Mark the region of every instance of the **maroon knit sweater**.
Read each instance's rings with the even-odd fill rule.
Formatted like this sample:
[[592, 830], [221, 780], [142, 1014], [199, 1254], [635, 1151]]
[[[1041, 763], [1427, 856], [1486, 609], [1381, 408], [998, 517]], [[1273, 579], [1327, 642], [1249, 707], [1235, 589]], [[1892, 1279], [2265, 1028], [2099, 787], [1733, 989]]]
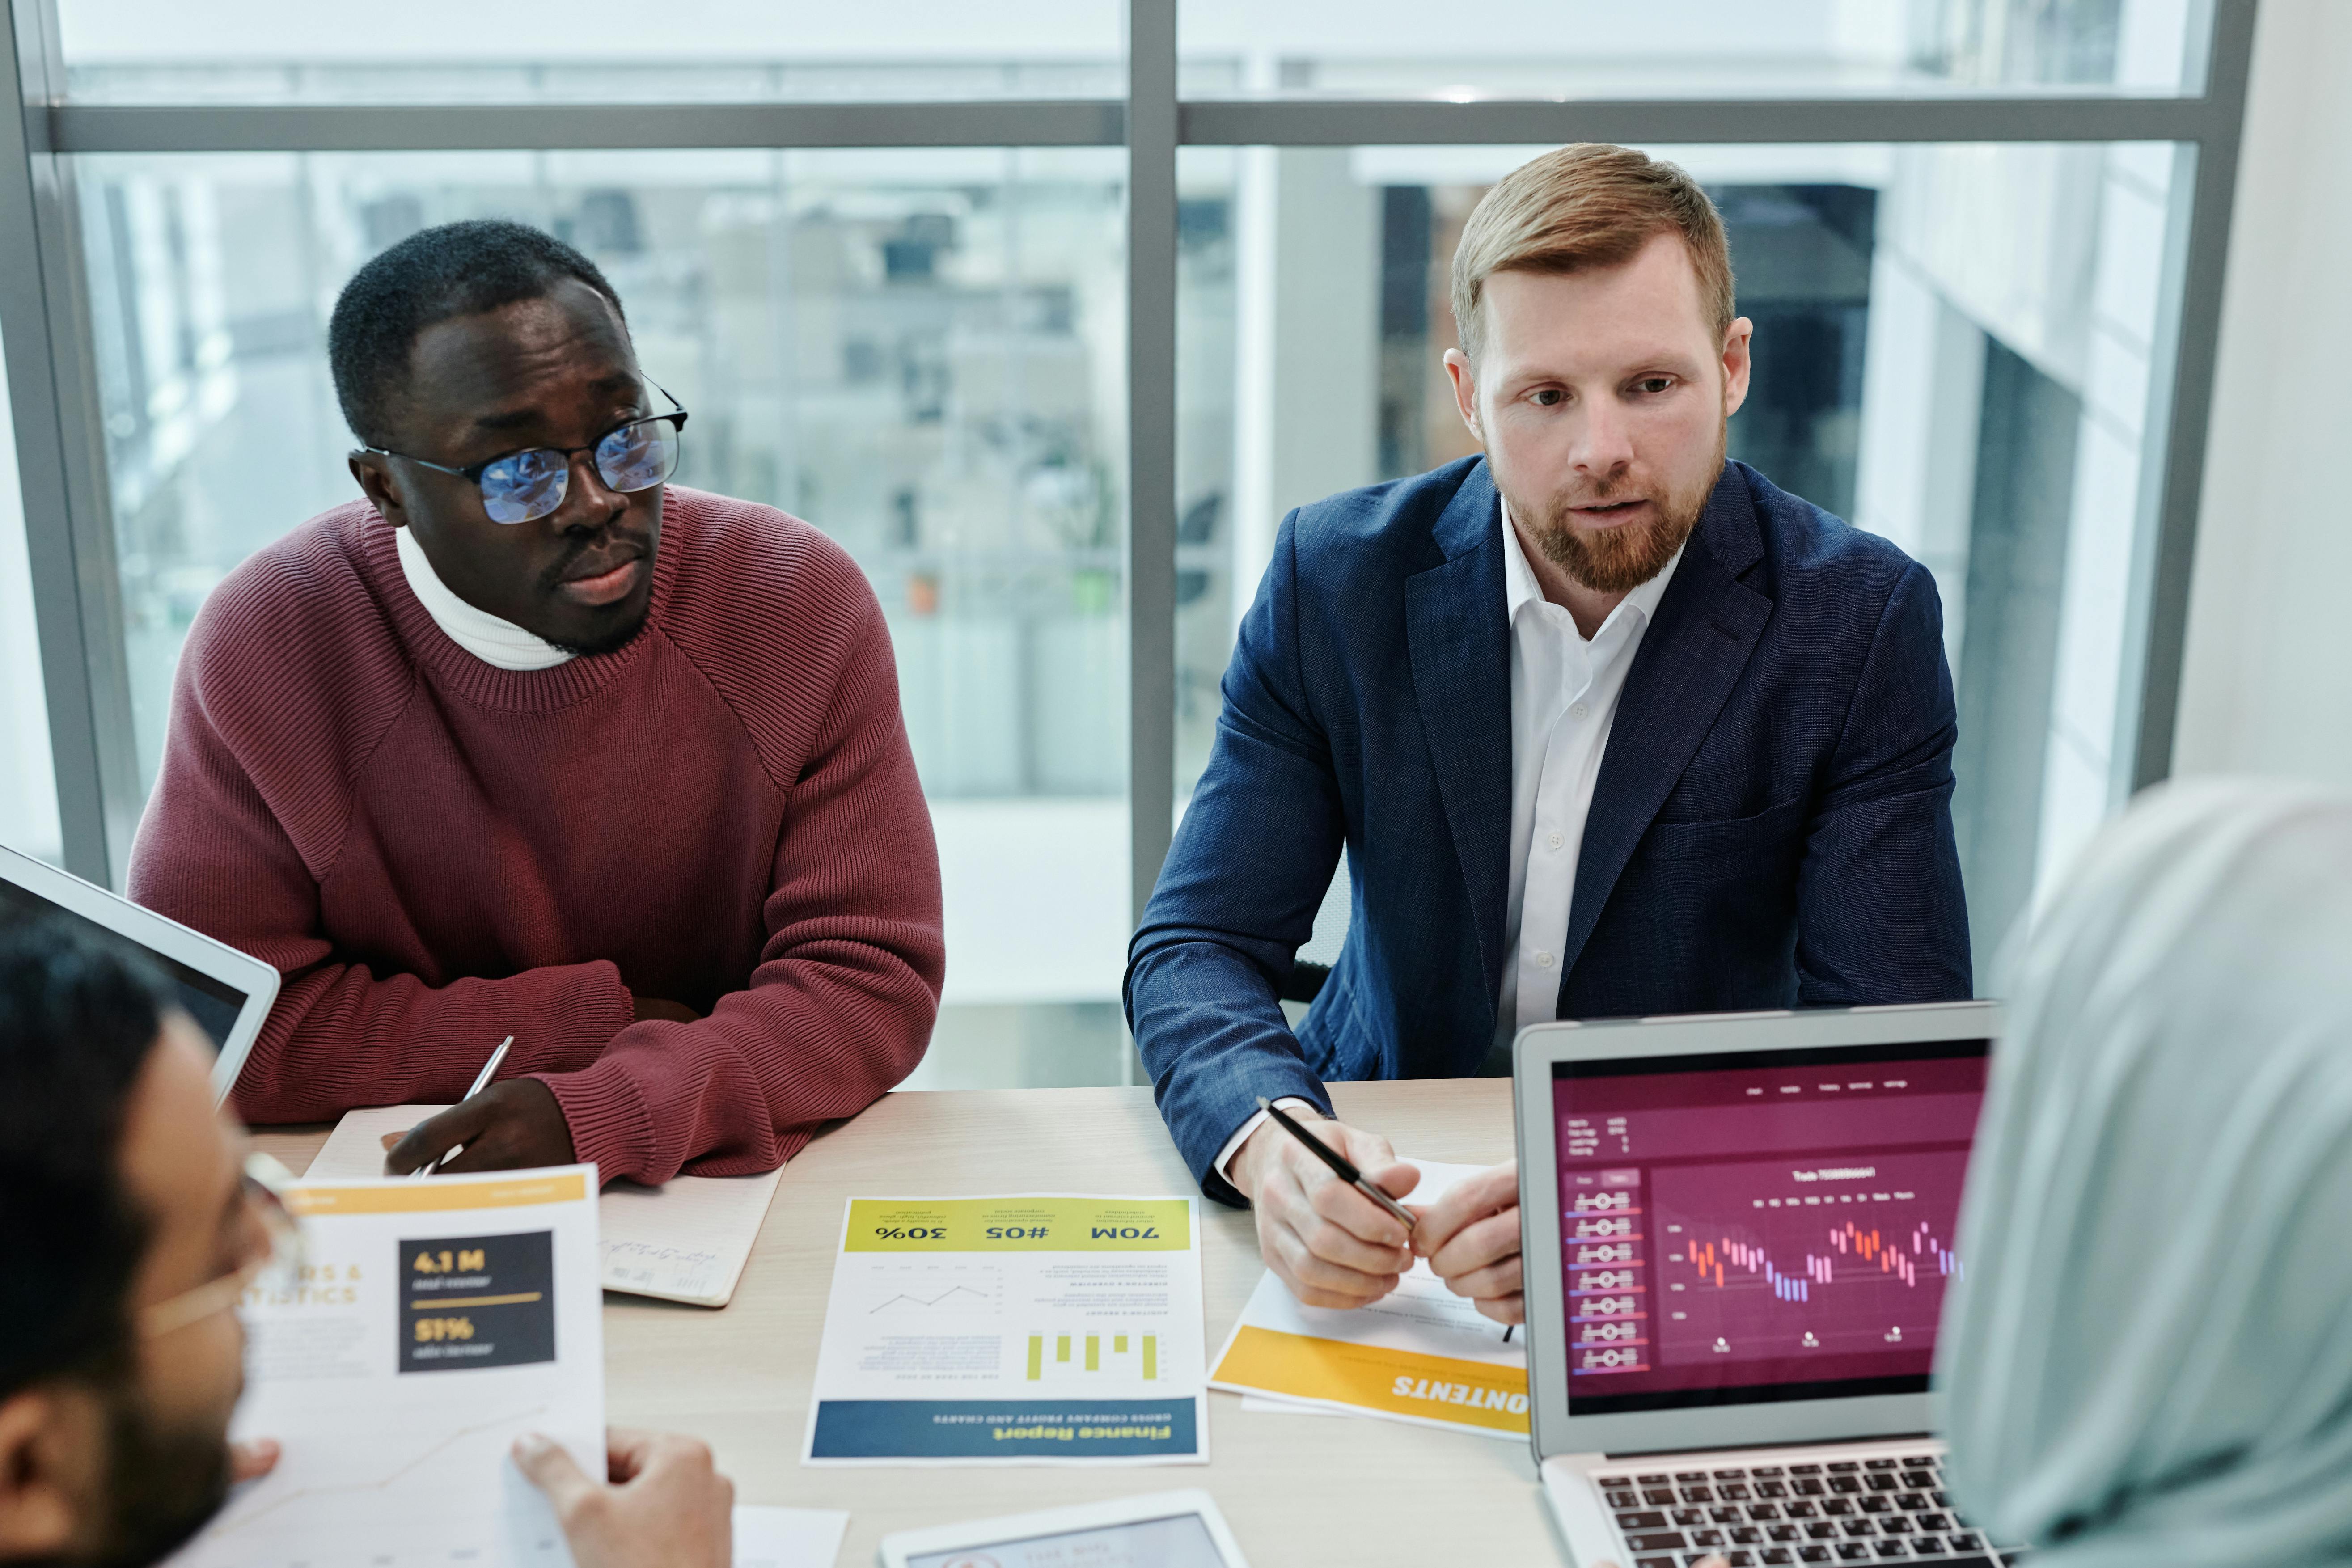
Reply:
[[[887, 628], [866, 579], [841, 549], [805, 523], [773, 510], [676, 487], [667, 489], [647, 627], [624, 648], [538, 671], [505, 671], [476, 658], [444, 635], [405, 584], [390, 529], [362, 502], [328, 511], [249, 559], [215, 591], [191, 630], [177, 672], [165, 757], [131, 857], [131, 898], [276, 965], [284, 986], [235, 1091], [239, 1110], [257, 1122], [325, 1120], [356, 1106], [457, 1100], [501, 1037], [516, 1037], [502, 1074], [539, 1076], [559, 1099], [579, 1154], [606, 1179], [768, 1171], [796, 1152], [821, 1121], [853, 1115], [900, 1080], [923, 1056], [944, 972], [937, 850], [902, 721]], [[681, 1002], [709, 1016], [696, 1024], [633, 1023], [631, 992]]]

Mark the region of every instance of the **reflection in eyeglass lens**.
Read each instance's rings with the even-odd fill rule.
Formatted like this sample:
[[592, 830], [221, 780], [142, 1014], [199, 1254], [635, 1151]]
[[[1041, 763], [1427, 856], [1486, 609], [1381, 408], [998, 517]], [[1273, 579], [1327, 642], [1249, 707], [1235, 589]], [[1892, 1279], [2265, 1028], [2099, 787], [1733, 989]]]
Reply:
[[548, 449], [536, 449], [515, 454], [493, 463], [483, 470], [478, 482], [488, 512], [494, 522], [509, 523], [530, 521], [551, 513], [562, 501], [568, 488], [569, 464], [562, 455]]
[[648, 488], [667, 475], [677, 433], [667, 419], [653, 419], [625, 425], [606, 437], [595, 451], [598, 472], [614, 489], [626, 493]]
[[[568, 491], [570, 463], [566, 454], [541, 447], [496, 460], [482, 470], [478, 483], [488, 517], [499, 523], [520, 523], [549, 515], [560, 506]], [[599, 442], [593, 455], [597, 471], [608, 487], [625, 494], [645, 489], [661, 482], [675, 468], [678, 432], [667, 416], [622, 425]]]

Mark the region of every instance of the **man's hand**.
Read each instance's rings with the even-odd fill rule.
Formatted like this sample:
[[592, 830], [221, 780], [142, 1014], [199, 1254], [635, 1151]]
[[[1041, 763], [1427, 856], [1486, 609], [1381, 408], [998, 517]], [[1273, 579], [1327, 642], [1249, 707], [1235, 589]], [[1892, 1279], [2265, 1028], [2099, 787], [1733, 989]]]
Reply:
[[236, 1484], [260, 1479], [274, 1469], [281, 1455], [281, 1447], [275, 1439], [258, 1438], [232, 1442], [229, 1446], [231, 1483]]
[[1413, 1247], [1455, 1294], [1472, 1299], [1479, 1313], [1506, 1325], [1525, 1322], [1525, 1310], [1516, 1161], [1485, 1170], [1457, 1184], [1440, 1201], [1416, 1212], [1420, 1218], [1413, 1234]]
[[609, 1486], [590, 1479], [558, 1444], [536, 1434], [518, 1439], [512, 1453], [520, 1470], [549, 1499], [578, 1568], [731, 1568], [733, 1483], [716, 1471], [709, 1446], [681, 1436], [609, 1428], [607, 1434]]
[[463, 1144], [462, 1152], [441, 1168], [449, 1173], [566, 1164], [574, 1161], [574, 1147], [567, 1121], [551, 1089], [534, 1078], [497, 1082], [478, 1095], [423, 1121], [391, 1147], [385, 1159], [388, 1173], [396, 1175], [411, 1173], [453, 1146]]
[[[1255, 1208], [1262, 1258], [1305, 1305], [1344, 1309], [1366, 1305], [1394, 1290], [1401, 1274], [1412, 1266], [1408, 1227], [1338, 1176], [1271, 1118], [1252, 1133], [1229, 1163], [1229, 1174]], [[1289, 1113], [1357, 1167], [1369, 1181], [1400, 1199], [1421, 1179], [1418, 1168], [1396, 1161], [1388, 1140], [1296, 1107]]]
[[703, 1016], [684, 1005], [673, 1001], [632, 994], [634, 1022], [655, 1020], [688, 1023], [698, 1022]]

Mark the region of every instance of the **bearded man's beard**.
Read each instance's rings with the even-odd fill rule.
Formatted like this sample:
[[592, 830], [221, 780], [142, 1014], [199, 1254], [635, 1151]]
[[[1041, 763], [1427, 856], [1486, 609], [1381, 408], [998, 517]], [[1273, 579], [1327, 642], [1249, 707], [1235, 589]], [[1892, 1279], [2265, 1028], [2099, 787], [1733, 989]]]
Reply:
[[156, 1419], [132, 1390], [120, 1386], [108, 1391], [109, 1464], [104, 1506], [106, 1526], [100, 1550], [87, 1561], [100, 1568], [145, 1568], [163, 1560], [193, 1537], [219, 1510], [229, 1492], [231, 1466], [226, 1430], [213, 1424], [169, 1425]]
[[[1515, 498], [1512, 503], [1513, 517], [1529, 522], [1528, 531], [1544, 555], [1576, 581], [1596, 593], [1624, 594], [1654, 577], [1688, 541], [1721, 474], [1727, 450], [1727, 426], [1719, 427], [1714, 459], [1688, 488], [1656, 499], [1657, 514], [1650, 522], [1598, 530], [1576, 526], [1570, 498], [1554, 497], [1541, 510], [1522, 508]], [[1603, 483], [1572, 499], [1585, 504], [1612, 500], [1618, 486]]]

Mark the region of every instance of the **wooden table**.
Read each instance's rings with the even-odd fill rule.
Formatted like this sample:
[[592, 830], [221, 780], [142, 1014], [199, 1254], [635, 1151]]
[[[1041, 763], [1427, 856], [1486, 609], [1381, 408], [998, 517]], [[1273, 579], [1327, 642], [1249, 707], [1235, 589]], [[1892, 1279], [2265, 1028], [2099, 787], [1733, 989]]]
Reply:
[[[897, 1530], [1180, 1487], [1203, 1487], [1215, 1496], [1256, 1568], [1293, 1564], [1544, 1564], [1564, 1561], [1544, 1512], [1528, 1446], [1384, 1421], [1244, 1412], [1232, 1394], [1210, 1395], [1210, 1465], [1124, 1468], [805, 1468], [798, 1462], [845, 1199], [858, 1194], [957, 1195], [1044, 1190], [1179, 1195], [1195, 1191], [1145, 1088], [898, 1092], [812, 1144], [792, 1163], [731, 1306], [718, 1312], [608, 1294], [605, 1311], [608, 1414], [614, 1423], [688, 1432], [710, 1442], [743, 1502], [847, 1509], [852, 1517], [840, 1563], [872, 1564], [879, 1537]], [[1489, 1163], [1512, 1157], [1510, 1084], [1501, 1079], [1332, 1084], [1339, 1116], [1389, 1135], [1402, 1152], [1441, 1161]], [[1202, 1203], [1206, 1353], [1214, 1355], [1262, 1271], [1250, 1215]], [[299, 1171], [325, 1140], [320, 1131], [262, 1132], [258, 1142]]]

